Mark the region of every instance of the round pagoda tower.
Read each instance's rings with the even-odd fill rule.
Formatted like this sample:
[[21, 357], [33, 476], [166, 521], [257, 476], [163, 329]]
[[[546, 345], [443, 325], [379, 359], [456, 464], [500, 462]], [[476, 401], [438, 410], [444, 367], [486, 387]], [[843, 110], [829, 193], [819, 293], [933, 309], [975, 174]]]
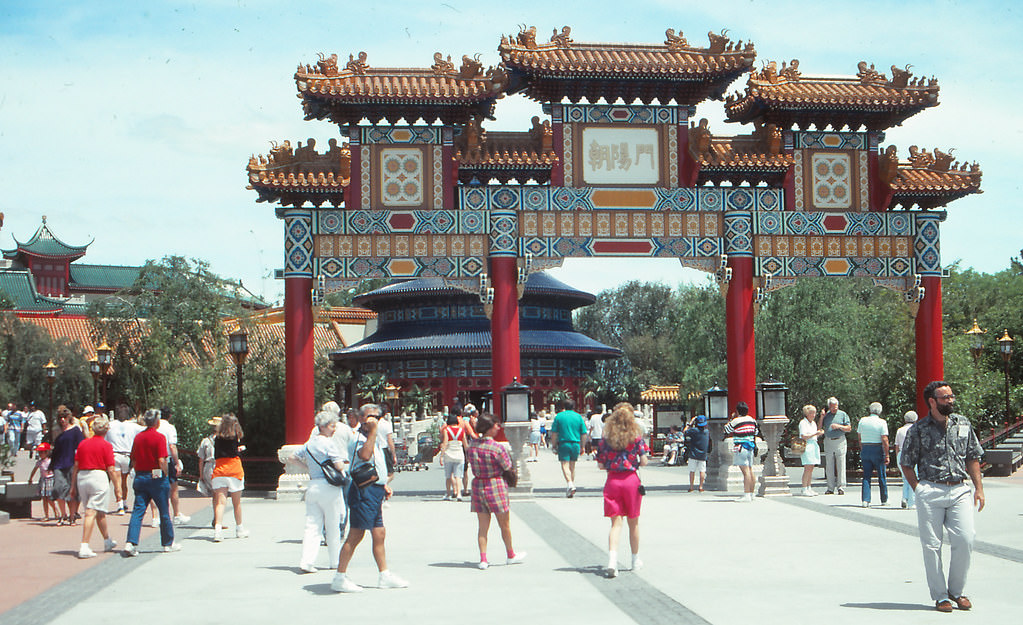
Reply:
[[[348, 347], [331, 352], [330, 357], [336, 366], [352, 371], [354, 378], [367, 373], [384, 374], [388, 382], [406, 391], [415, 385], [433, 391], [435, 408], [480, 401], [491, 392], [491, 344], [490, 321], [478, 296], [445, 283], [442, 278], [425, 278], [398, 282], [356, 297], [353, 303], [378, 313], [376, 330], [364, 339]], [[548, 392], [565, 389], [581, 404], [579, 385], [583, 379], [594, 371], [596, 361], [621, 357], [622, 351], [591, 339], [573, 328], [572, 311], [595, 302], [594, 295], [572, 288], [542, 271], [528, 276], [519, 305], [521, 382], [530, 387], [533, 406], [546, 405]]]

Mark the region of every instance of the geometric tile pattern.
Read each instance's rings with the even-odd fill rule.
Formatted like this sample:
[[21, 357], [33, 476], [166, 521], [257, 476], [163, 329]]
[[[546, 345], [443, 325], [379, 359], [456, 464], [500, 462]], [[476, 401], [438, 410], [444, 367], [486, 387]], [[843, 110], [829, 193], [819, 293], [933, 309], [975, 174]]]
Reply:
[[914, 232], [914, 221], [908, 212], [816, 212], [775, 211], [758, 213], [754, 224], [755, 234], [780, 235], [850, 235], [912, 236]]
[[668, 187], [673, 188], [678, 187], [678, 174], [679, 170], [678, 155], [678, 126], [674, 125], [669, 125], [667, 129], [668, 169]]
[[886, 278], [910, 276], [914, 270], [914, 264], [911, 259], [903, 258], [835, 257], [812, 257], [808, 258], [792, 257], [772, 257], [756, 257], [755, 262], [755, 274], [760, 275], [770, 274], [780, 277], [819, 277], [834, 276], [857, 277]]
[[738, 187], [732, 188], [699, 187], [695, 188], [581, 188], [537, 186], [507, 186], [491, 185], [478, 187], [459, 187], [459, 202], [462, 210], [484, 210], [488, 209], [548, 211], [584, 211], [608, 209], [622, 209], [664, 211], [775, 211], [784, 205], [782, 189]]
[[287, 209], [282, 212], [285, 224], [285, 257], [284, 278], [299, 277], [308, 278], [313, 276], [313, 264], [312, 211], [308, 209]]
[[440, 144], [442, 140], [441, 128], [418, 126], [374, 126], [361, 128], [361, 144]]
[[360, 175], [361, 197], [361, 206], [366, 207], [371, 206], [371, 177], [370, 173], [371, 167], [371, 146], [364, 145], [360, 147], [361, 169]]
[[794, 131], [794, 147], [798, 149], [858, 150], [867, 150], [867, 132], [831, 132], [809, 131]]
[[859, 204], [858, 209], [864, 212], [870, 211], [869, 196], [869, 160], [867, 151], [855, 151], [854, 156], [857, 162], [859, 178], [858, 189]]
[[406, 258], [386, 257], [355, 257], [342, 258], [318, 259], [315, 265], [316, 275], [324, 276], [327, 288], [333, 288], [332, 283], [353, 279], [376, 278], [420, 277], [470, 278], [478, 276], [485, 271], [486, 263], [485, 257], [417, 257]]
[[942, 213], [915, 213], [914, 217], [916, 221], [916, 237], [914, 241], [914, 255], [916, 262], [916, 273], [920, 275], [941, 275], [942, 271], [941, 265], [939, 231], [939, 224], [943, 217]]
[[317, 218], [313, 226], [315, 234], [368, 234], [407, 233], [456, 234], [486, 234], [488, 230], [488, 216], [486, 211], [426, 210], [327, 210], [317, 212]]
[[748, 212], [726, 212], [724, 216], [725, 233], [724, 238], [725, 253], [731, 256], [753, 256], [753, 241], [752, 214]]
[[911, 258], [912, 237], [858, 236], [802, 236], [780, 235], [756, 235], [754, 239], [754, 247], [757, 256], [764, 257], [774, 256], [781, 257], [814, 257], [837, 256], [862, 257], [890, 257]]
[[401, 234], [367, 234], [365, 235], [316, 235], [313, 240], [315, 257], [321, 259], [354, 257], [358, 256], [365, 257], [451, 256], [455, 257], [474, 256], [487, 256], [489, 241], [486, 234], [471, 235]]
[[801, 150], [794, 153], [793, 168], [793, 209], [796, 211], [803, 211], [806, 209], [804, 175], [803, 172], [803, 159]]
[[516, 210], [490, 210], [490, 239], [489, 256], [517, 256], [518, 224], [518, 218]]
[[688, 121], [688, 106], [641, 106], [607, 105], [585, 105], [566, 104], [559, 105], [562, 109], [563, 123], [616, 123], [639, 124], [666, 124], [675, 125]]
[[433, 174], [432, 178], [433, 186], [433, 199], [432, 204], [434, 209], [440, 209], [444, 208], [443, 204], [444, 198], [444, 177], [443, 164], [444, 166], [443, 152], [444, 148], [439, 145], [435, 145], [432, 150]]
[[[573, 170], [573, 158], [569, 156], [561, 159], [563, 168], [563, 184], [567, 187], [572, 187], [574, 183]], [[567, 124], [562, 126], [563, 132], [563, 150], [561, 154], [566, 155], [570, 155], [574, 154], [573, 149], [573, 138], [572, 131], [574, 126]]]
[[625, 238], [575, 237], [523, 237], [518, 240], [517, 256], [523, 257], [528, 254], [538, 257], [622, 257], [715, 258], [724, 253], [722, 238], [716, 237], [697, 238], [677, 237]]

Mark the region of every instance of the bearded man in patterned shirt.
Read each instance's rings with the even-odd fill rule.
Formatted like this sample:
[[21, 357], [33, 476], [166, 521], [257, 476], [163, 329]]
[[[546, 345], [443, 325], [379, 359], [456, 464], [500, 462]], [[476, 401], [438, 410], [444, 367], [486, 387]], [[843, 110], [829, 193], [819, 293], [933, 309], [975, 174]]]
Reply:
[[[923, 395], [930, 412], [907, 432], [901, 463], [905, 478], [913, 489], [916, 499], [919, 531], [928, 586], [938, 612], [952, 612], [954, 603], [961, 611], [972, 608], [972, 602], [963, 594], [975, 537], [973, 505], [982, 511], [985, 501], [980, 466], [983, 450], [969, 420], [964, 416], [954, 413], [954, 395], [948, 383], [943, 381], [933, 381], [926, 386]], [[942, 569], [942, 529], [948, 533], [951, 554], [947, 582]], [[973, 482], [972, 492], [967, 477]]]

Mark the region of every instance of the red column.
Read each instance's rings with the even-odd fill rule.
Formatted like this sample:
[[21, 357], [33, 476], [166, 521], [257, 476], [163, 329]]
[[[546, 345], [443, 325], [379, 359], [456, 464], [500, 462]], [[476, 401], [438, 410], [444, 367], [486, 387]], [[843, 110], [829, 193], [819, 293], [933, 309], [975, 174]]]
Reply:
[[495, 401], [495, 413], [500, 410], [499, 394], [502, 388], [520, 376], [519, 318], [517, 284], [517, 259], [512, 256], [490, 257], [490, 276], [494, 292], [493, 312], [491, 319], [492, 368], [492, 385]]
[[916, 354], [916, 398], [918, 413], [922, 416], [926, 415], [928, 408], [922, 397], [923, 389], [929, 382], [944, 379], [943, 356], [942, 310], [941, 277], [934, 275], [922, 276], [921, 285], [925, 290], [924, 296], [919, 306], [915, 322]]
[[285, 281], [285, 354], [286, 377], [285, 400], [285, 444], [300, 444], [308, 440], [312, 428], [315, 410], [314, 399], [314, 371], [313, 318], [311, 302], [312, 278], [300, 277], [287, 277]]
[[733, 411], [737, 402], [744, 401], [749, 405], [752, 415], [755, 409], [755, 352], [753, 310], [753, 258], [748, 256], [729, 256], [728, 266], [733, 270], [726, 298], [726, 344], [729, 409]]

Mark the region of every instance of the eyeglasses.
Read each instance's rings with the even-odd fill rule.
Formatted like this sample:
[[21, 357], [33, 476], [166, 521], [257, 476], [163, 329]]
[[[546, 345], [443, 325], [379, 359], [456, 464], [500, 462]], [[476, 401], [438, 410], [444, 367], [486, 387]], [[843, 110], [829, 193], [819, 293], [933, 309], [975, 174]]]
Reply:
[[945, 395], [941, 395], [935, 396], [935, 399], [940, 400], [954, 400], [956, 395], [952, 394], [947, 394]]

